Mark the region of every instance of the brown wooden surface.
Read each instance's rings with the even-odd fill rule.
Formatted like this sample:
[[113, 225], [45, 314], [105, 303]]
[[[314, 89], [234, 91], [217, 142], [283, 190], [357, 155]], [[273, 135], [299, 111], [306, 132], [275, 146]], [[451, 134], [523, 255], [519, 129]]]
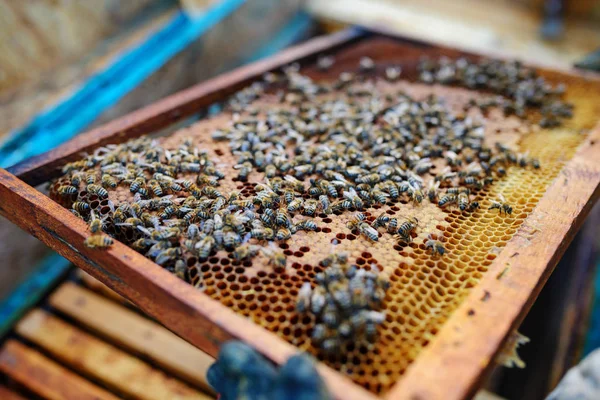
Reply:
[[5, 400], [25, 400], [25, 398], [6, 387], [7, 386], [0, 385], [0, 399]]
[[152, 321], [105, 298], [71, 282], [67, 282], [61, 285], [48, 299], [49, 303], [52, 307], [86, 327], [117, 343], [121, 346], [143, 355], [170, 372], [206, 389], [204, 390], [213, 391], [206, 380], [206, 373], [209, 366], [215, 361], [212, 357], [179, 338], [163, 327]]
[[312, 56], [326, 49], [332, 49], [348, 43], [360, 36], [357, 30], [348, 30], [325, 37], [316, 38], [283, 51], [276, 56], [247, 65], [177, 93], [153, 104], [78, 136], [61, 146], [47, 153], [32, 158], [9, 168], [9, 171], [30, 185], [35, 186], [59, 175], [61, 166], [80, 157], [81, 153], [109, 143], [119, 143], [161, 128], [197, 112], [202, 108], [222, 99], [268, 71], [278, 68], [297, 60]]
[[108, 392], [90, 383], [84, 379], [62, 367], [39, 353], [14, 340], [10, 340], [5, 343], [0, 351], [0, 371], [41, 397], [52, 400], [117, 400], [117, 398]]
[[86, 287], [111, 299], [120, 303], [133, 305], [131, 303], [97, 279], [93, 277], [83, 270], [77, 270], [77, 275], [81, 281]]
[[[386, 399], [461, 399], [473, 394], [481, 378], [482, 371], [490, 368], [502, 342], [512, 330], [517, 328], [593, 205], [600, 195], [599, 185], [600, 181], [600, 125], [589, 136], [570, 162], [565, 167], [518, 231], [495, 260], [484, 277], [438, 333], [437, 338], [422, 352], [403, 378], [387, 395]], [[498, 277], [505, 268], [509, 268], [499, 280]]]
[[[209, 396], [197, 391], [177, 380], [167, 376], [161, 371], [152, 367], [140, 360], [80, 330], [56, 317], [38, 309], [32, 311], [16, 325], [17, 334], [38, 345], [58, 359], [85, 375], [101, 381], [108, 387], [114, 388], [118, 392], [139, 400], [184, 399], [196, 399], [209, 400]], [[116, 319], [114, 323], [120, 322]]]
[[[600, 180], [598, 145], [588, 141], [569, 163], [516, 235], [494, 262], [485, 277], [460, 307], [387, 397], [391, 399], [459, 399], [471, 395], [506, 336], [523, 317], [598, 194], [597, 189]], [[105, 251], [87, 249], [81, 244], [88, 234], [86, 225], [68, 211], [5, 171], [0, 169], [0, 212], [121, 294], [182, 337], [214, 356], [222, 342], [233, 337], [240, 338], [276, 362], [281, 363], [294, 352], [295, 348], [188, 285], [134, 251], [119, 243]], [[312, 51], [319, 52], [328, 49], [328, 39], [333, 47], [346, 44], [357, 38], [356, 34], [345, 33], [318, 40], [274, 58], [233, 72], [174, 96], [83, 136], [50, 153], [10, 169], [34, 184], [55, 176], [56, 168], [77, 156], [79, 152], [107, 142], [121, 142], [167, 124], [169, 115], [177, 117], [218, 99], [250, 79], [275, 66], [291, 61], [294, 56], [309, 57]], [[342, 399], [375, 397], [324, 365], [318, 366], [334, 395]], [[496, 277], [508, 264], [512, 267], [499, 281]], [[450, 49], [439, 48], [441, 54], [462, 54]], [[481, 301], [486, 290], [493, 295], [485, 302]], [[598, 141], [598, 129], [592, 135]]]

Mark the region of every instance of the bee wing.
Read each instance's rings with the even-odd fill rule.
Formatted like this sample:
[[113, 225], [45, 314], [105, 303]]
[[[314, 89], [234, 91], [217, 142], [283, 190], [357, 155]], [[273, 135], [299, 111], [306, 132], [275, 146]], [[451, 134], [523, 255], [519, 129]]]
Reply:
[[500, 193], [499, 192], [498, 197], [501, 202], [506, 202], [506, 200], [502, 193]]
[[[143, 227], [138, 225], [136, 228], [146, 235], [149, 236], [153, 235], [152, 234], [149, 230]], [[118, 224], [121, 225], [130, 225], [131, 227], [131, 224]]]

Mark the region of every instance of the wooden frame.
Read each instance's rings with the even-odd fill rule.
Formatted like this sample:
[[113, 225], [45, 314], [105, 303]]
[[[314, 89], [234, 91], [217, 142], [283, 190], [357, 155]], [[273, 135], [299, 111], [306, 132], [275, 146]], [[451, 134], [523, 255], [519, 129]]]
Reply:
[[[353, 29], [316, 39], [285, 51], [274, 57], [252, 64], [193, 87], [82, 135], [55, 150], [0, 172], [0, 213], [112, 288], [170, 329], [214, 357], [222, 342], [234, 338], [242, 339], [278, 364], [284, 361], [297, 350], [291, 345], [187, 284], [123, 244], [117, 243], [106, 251], [91, 250], [82, 245], [88, 234], [86, 224], [68, 211], [32, 187], [58, 175], [60, 166], [103, 144], [120, 142], [157, 130], [224, 98], [264, 73], [294, 61], [310, 60], [323, 51], [331, 52], [381, 33]], [[515, 235], [492, 264], [484, 277], [444, 325], [434, 340], [422, 352], [403, 377], [386, 395], [385, 399], [463, 399], [474, 393], [507, 336], [520, 323], [599, 194], [600, 164], [596, 161], [600, 153], [600, 124], [589, 135]], [[319, 369], [333, 394], [340, 399], [374, 399], [374, 395], [321, 363]], [[400, 38], [395, 39], [413, 46], [452, 55], [475, 55]], [[498, 278], [509, 264], [510, 272]]]

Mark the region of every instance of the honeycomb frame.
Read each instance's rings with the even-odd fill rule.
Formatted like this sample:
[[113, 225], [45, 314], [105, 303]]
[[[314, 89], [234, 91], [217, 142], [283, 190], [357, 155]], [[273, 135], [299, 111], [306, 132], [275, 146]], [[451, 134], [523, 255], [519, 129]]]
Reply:
[[[460, 213], [450, 213], [441, 220], [431, 222], [431, 230], [427, 229], [421, 231], [425, 233], [437, 230], [447, 238], [446, 242], [451, 254], [455, 251], [468, 251], [465, 249], [472, 245], [469, 241], [477, 248], [485, 247], [480, 239], [484, 236], [490, 238], [488, 247], [472, 256], [477, 266], [469, 265], [470, 261], [462, 259], [459, 255], [449, 256], [454, 266], [459, 265], [463, 268], [451, 269], [452, 265], [446, 265], [446, 270], [457, 275], [456, 279], [446, 278], [452, 282], [457, 281], [447, 288], [448, 292], [454, 295], [461, 290], [467, 290], [462, 292], [451, 301], [456, 302], [453, 314], [459, 313], [467, 302], [467, 297], [472, 298], [475, 291], [482, 290], [484, 273], [487, 279], [492, 275], [496, 275], [495, 281], [500, 282], [510, 276], [512, 271], [505, 272], [505, 269], [495, 274], [499, 260], [507, 257], [502, 253], [516, 240], [530, 240], [527, 236], [535, 236], [536, 231], [542, 231], [537, 226], [544, 228], [543, 222], [523, 224], [526, 219], [534, 210], [537, 204], [550, 184], [554, 181], [570, 158], [574, 155], [580, 144], [590, 140], [590, 136], [577, 135], [573, 137], [572, 131], [592, 128], [594, 120], [579, 121], [577, 118], [581, 110], [584, 114], [597, 113], [597, 109], [579, 93], [575, 90], [568, 93], [575, 92], [576, 96], [570, 100], [576, 102], [576, 119], [564, 129], [571, 130], [571, 133], [562, 131], [554, 132], [557, 140], [561, 140], [564, 146], [558, 146], [560, 151], [566, 148], [570, 154], [560, 160], [556, 153], [547, 155], [541, 152], [538, 156], [544, 165], [552, 171], [543, 180], [543, 182], [536, 182], [542, 189], [540, 193], [536, 192], [528, 193], [526, 197], [522, 197], [522, 193], [513, 190], [508, 199], [517, 205], [512, 217], [499, 217], [496, 212], [488, 211], [486, 206], [490, 203], [483, 202], [480, 213], [477, 217], [483, 225], [493, 223], [502, 223], [507, 222], [513, 224], [510, 229], [501, 234], [489, 233], [486, 227], [479, 229], [481, 225], [473, 224], [465, 229]], [[436, 275], [431, 268], [450, 263], [443, 259], [437, 261], [432, 265], [425, 261], [411, 265], [405, 261], [398, 262], [398, 267], [393, 272], [389, 272], [391, 281], [401, 283], [408, 281], [422, 282], [414, 286], [427, 285], [427, 283], [444, 278]], [[383, 55], [390, 54], [384, 49], [399, 45], [390, 39], [379, 39], [379, 44], [367, 43], [359, 43], [348, 50], [339, 53], [338, 65], [341, 69], [348, 65], [360, 55], [369, 55], [378, 62], [383, 61]], [[328, 243], [329, 247], [332, 240], [336, 240], [342, 243], [351, 243], [353, 248], [351, 254], [359, 265], [373, 263], [381, 265], [387, 257], [380, 257], [372, 247], [367, 248], [356, 246], [359, 241], [350, 233], [343, 227], [338, 226], [338, 230], [324, 233], [333, 235]], [[411, 64], [413, 68], [417, 56], [422, 56], [422, 49], [400, 46], [403, 51], [399, 60], [392, 60], [386, 56], [386, 62], [394, 62], [399, 61], [410, 79]], [[411, 254], [419, 256], [424, 253], [422, 238], [418, 237], [408, 249], [395, 249], [399, 256], [408, 259], [412, 258]], [[540, 136], [549, 132], [538, 132], [526, 138], [526, 146], [542, 147], [538, 144], [547, 142], [547, 136]], [[523, 177], [523, 174], [536, 175], [536, 173], [528, 170], [518, 170], [508, 174], [510, 178], [514, 173], [517, 179], [528, 179], [534, 181], [540, 177], [531, 176]], [[300, 272], [305, 272], [301, 275], [309, 276], [315, 272], [314, 266], [311, 271], [305, 271], [307, 263], [303, 263], [297, 261], [291, 267]], [[301, 250], [303, 246], [294, 246], [298, 249], [284, 249], [291, 252], [290, 257], [302, 259], [307, 252]], [[495, 182], [490, 191], [492, 196], [499, 190], [503, 189], [511, 184], [500, 181], [498, 189]], [[255, 275], [262, 280], [274, 279], [264, 270], [262, 275], [260, 269]], [[234, 307], [234, 302], [225, 296], [215, 296], [226, 305], [231, 301], [230, 307]], [[564, 79], [563, 75], [549, 71], [545, 76], [549, 78]], [[321, 73], [309, 67], [304, 71], [318, 78]], [[433, 334], [439, 336], [439, 330], [446, 330], [448, 324], [442, 323]], [[392, 288], [390, 298], [399, 298], [407, 293], [395, 293]], [[211, 270], [215, 267], [210, 265], [208, 270], [201, 272], [218, 274], [219, 272]], [[389, 397], [396, 392], [396, 388], [389, 385]], [[457, 55], [453, 51], [445, 49], [442, 54]], [[265, 315], [265, 322], [257, 321], [260, 326], [270, 322]], [[291, 341], [295, 345], [302, 349], [302, 343]], [[379, 354], [382, 360], [390, 354]], [[399, 211], [392, 209], [396, 206], [390, 206], [389, 211], [395, 212]], [[506, 125], [506, 121], [500, 119], [499, 123]], [[514, 220], [520, 220], [518, 226], [514, 224]], [[401, 366], [402, 371], [400, 375], [405, 371], [406, 366]], [[428, 225], [427, 218], [423, 218], [424, 223]], [[329, 217], [321, 217], [321, 221], [327, 219]], [[298, 239], [292, 241], [299, 240], [305, 234], [301, 234]], [[393, 384], [398, 379], [390, 379]], [[580, 82], [575, 79], [581, 85], [589, 82]], [[505, 246], [502, 250], [493, 249]], [[263, 300], [270, 301], [267, 295]], [[403, 312], [402, 307], [398, 307], [400, 312]], [[399, 375], [388, 374], [397, 378]], [[516, 261], [511, 268], [515, 269]], [[483, 235], [479, 239], [475, 235]], [[377, 244], [382, 246], [383, 240]], [[473, 275], [465, 277], [465, 273]], [[323, 221], [327, 224], [331, 224], [332, 222]], [[208, 295], [215, 295], [209, 291]], [[365, 372], [362, 376], [369, 376]], [[555, 165], [551, 164], [558, 159]], [[226, 264], [222, 270], [227, 269]], [[410, 349], [403, 351], [409, 353]], [[351, 364], [356, 364], [352, 359]], [[220, 264], [221, 260], [215, 260]], [[387, 321], [391, 324], [394, 321]], [[395, 339], [386, 338], [392, 341]], [[416, 270], [412, 268], [416, 265]], [[243, 315], [243, 310], [239, 310]], [[425, 339], [428, 343], [430, 339]], [[361, 348], [358, 353], [362, 353]], [[504, 221], [508, 219], [513, 221]], [[474, 288], [477, 290], [469, 290]], [[440, 329], [441, 325], [445, 325]], [[393, 329], [390, 330], [395, 333]]]

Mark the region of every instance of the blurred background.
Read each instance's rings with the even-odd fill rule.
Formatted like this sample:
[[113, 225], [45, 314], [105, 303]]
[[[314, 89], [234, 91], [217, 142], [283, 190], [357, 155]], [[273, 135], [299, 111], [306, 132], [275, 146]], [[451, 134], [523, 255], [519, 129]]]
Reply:
[[[530, 62], [561, 68], [600, 69], [600, 0], [310, 0], [127, 0], [0, 0], [0, 167], [5, 168], [51, 149], [84, 131], [98, 126], [218, 74], [274, 54], [285, 48], [315, 36], [358, 25], [396, 32], [404, 36], [477, 52], [503, 54]], [[567, 369], [600, 344], [600, 300], [596, 299], [597, 227], [600, 212], [596, 209], [559, 266], [520, 331], [533, 340], [522, 351], [522, 357], [530, 366], [525, 370], [496, 372], [490, 381], [489, 388], [505, 398], [541, 399], [559, 380]], [[17, 319], [56, 285], [58, 277], [68, 269], [68, 263], [52, 254], [39, 242], [4, 220], [0, 222], [0, 334], [6, 334]]]

